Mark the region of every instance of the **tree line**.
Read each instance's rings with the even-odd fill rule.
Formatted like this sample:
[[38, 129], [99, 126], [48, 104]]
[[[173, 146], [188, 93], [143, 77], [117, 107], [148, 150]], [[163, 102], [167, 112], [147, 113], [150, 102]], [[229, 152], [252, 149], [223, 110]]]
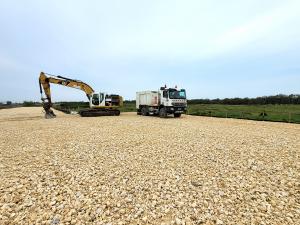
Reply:
[[300, 95], [293, 94], [289, 95], [286, 95], [281, 94], [272, 96], [267, 96], [252, 98], [232, 98], [218, 99], [220, 98], [214, 99], [196, 99], [188, 100], [189, 105], [190, 104], [214, 104], [235, 105], [255, 105], [276, 104], [300, 104]]
[[[294, 94], [288, 95], [278, 94], [280, 95], [267, 96], [252, 98], [230, 98], [218, 99], [220, 98], [214, 99], [192, 99], [188, 100], [189, 105], [190, 104], [214, 104], [235, 105], [255, 105], [276, 104], [300, 104], [300, 94]], [[125, 100], [124, 103], [131, 104], [135, 103], [135, 100]]]
[[[280, 95], [267, 96], [252, 98], [230, 98], [218, 99], [220, 98], [214, 99], [192, 99], [188, 100], [189, 105], [190, 104], [213, 104], [236, 105], [254, 105], [277, 104], [300, 104], [300, 94], [294, 94], [288, 95], [278, 94]], [[0, 101], [0, 105], [5, 106], [5, 105], [9, 106], [13, 105], [26, 106], [41, 106], [41, 102], [25, 101], [22, 103], [14, 103], [10, 101], [5, 102], [7, 103], [1, 103]], [[64, 106], [74, 107], [83, 106], [88, 107], [89, 103], [88, 102], [84, 102], [80, 101], [82, 102], [57, 102], [55, 103]], [[131, 104], [135, 104], [135, 100], [125, 100], [124, 103]]]

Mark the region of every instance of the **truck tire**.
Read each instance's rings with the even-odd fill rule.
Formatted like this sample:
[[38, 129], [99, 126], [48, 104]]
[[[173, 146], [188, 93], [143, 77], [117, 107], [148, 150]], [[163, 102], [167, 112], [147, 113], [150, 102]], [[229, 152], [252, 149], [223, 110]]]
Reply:
[[174, 113], [174, 117], [177, 118], [181, 117], [181, 113]]
[[159, 114], [160, 118], [166, 118], [167, 117], [167, 113], [165, 109], [166, 108], [162, 108], [159, 110]]
[[142, 115], [144, 116], [148, 116], [149, 114], [148, 109], [145, 107], [143, 107], [142, 110]]

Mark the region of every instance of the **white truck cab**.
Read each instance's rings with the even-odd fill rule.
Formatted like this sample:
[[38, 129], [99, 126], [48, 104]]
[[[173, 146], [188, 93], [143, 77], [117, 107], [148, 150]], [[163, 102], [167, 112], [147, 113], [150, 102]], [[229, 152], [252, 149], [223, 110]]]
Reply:
[[144, 91], [136, 93], [136, 104], [137, 114], [146, 116], [150, 115], [158, 115], [161, 117], [166, 117], [172, 113], [175, 117], [180, 117], [182, 113], [186, 113], [187, 107], [186, 93], [185, 89], [178, 89], [177, 87], [173, 88], [169, 88], [165, 87], [161, 87], [158, 91]]

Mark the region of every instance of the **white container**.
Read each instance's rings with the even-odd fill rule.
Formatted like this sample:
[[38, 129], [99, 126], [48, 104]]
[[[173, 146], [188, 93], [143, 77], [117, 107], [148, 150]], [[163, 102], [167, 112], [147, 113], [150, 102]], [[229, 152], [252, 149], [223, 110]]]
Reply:
[[159, 106], [160, 102], [160, 93], [157, 91], [143, 91], [141, 92], [137, 92], [136, 95], [136, 108], [138, 109], [141, 107], [139, 106], [144, 106], [155, 107]]

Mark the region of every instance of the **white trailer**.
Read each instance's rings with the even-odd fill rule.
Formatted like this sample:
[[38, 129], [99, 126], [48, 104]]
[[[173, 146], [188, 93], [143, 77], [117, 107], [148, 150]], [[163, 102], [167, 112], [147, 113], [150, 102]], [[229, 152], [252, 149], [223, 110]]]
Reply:
[[166, 117], [172, 113], [175, 117], [180, 117], [182, 113], [185, 113], [187, 109], [186, 93], [184, 89], [170, 88], [162, 87], [157, 91], [142, 91], [136, 93], [136, 104], [137, 114], [145, 116], [152, 115], [158, 115], [161, 117]]

